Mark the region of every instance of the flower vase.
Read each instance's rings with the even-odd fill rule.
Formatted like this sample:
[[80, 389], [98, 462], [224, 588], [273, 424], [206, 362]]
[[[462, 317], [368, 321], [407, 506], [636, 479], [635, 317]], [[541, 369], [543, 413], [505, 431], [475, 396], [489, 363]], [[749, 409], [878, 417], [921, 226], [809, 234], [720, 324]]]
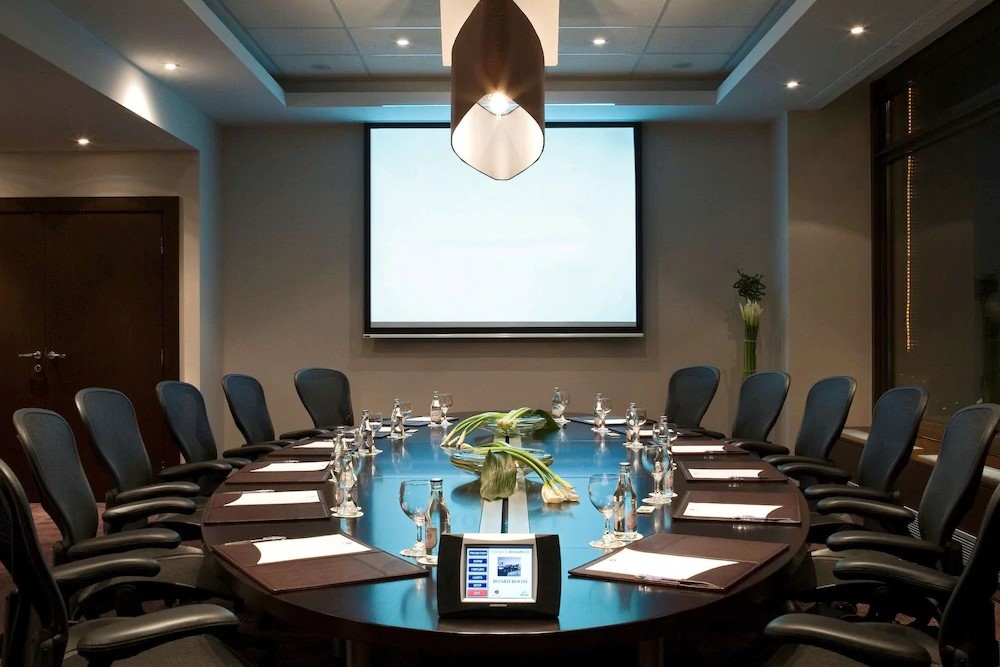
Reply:
[[757, 328], [747, 324], [745, 328], [743, 363], [743, 380], [756, 372], [757, 364]]

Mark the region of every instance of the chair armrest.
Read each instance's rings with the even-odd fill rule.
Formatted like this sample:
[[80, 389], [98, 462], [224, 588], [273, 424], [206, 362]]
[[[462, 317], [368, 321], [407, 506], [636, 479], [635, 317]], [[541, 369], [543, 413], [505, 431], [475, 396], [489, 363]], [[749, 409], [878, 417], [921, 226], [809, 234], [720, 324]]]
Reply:
[[830, 482], [840, 484], [844, 484], [851, 479], [851, 473], [835, 466], [828, 464], [819, 464], [797, 461], [799, 462], [788, 463], [780, 466], [779, 470], [785, 474], [796, 479], [804, 477], [808, 477], [813, 478], [822, 482]]
[[731, 439], [730, 443], [745, 450], [756, 454], [761, 457], [776, 455], [788, 455], [789, 449], [785, 446], [764, 441], [750, 440]]
[[137, 617], [124, 618], [114, 623], [110, 623], [85, 632], [79, 639], [77, 645], [78, 654], [87, 660], [107, 664], [128, 658], [160, 645], [186, 637], [217, 633], [235, 629], [238, 625], [238, 620], [232, 612], [216, 605], [204, 604], [195, 604], [176, 607]]
[[114, 506], [149, 499], [167, 496], [180, 497], [191, 497], [198, 496], [202, 490], [200, 486], [193, 481], [175, 481], [154, 483], [119, 492], [114, 497]]
[[224, 460], [228, 460], [229, 457], [243, 458], [251, 460], [255, 460], [270, 453], [282, 448], [285, 445], [279, 444], [275, 444], [261, 443], [263, 444], [245, 445], [223, 451]]
[[330, 432], [322, 429], [311, 428], [313, 429], [303, 429], [290, 431], [280, 434], [280, 439], [300, 440], [304, 438], [323, 435]]
[[726, 439], [726, 435], [723, 433], [699, 427], [690, 429], [691, 430], [696, 430], [700, 432], [705, 437], [717, 439], [721, 440]]
[[794, 454], [776, 454], [763, 457], [763, 460], [776, 467], [782, 465], [793, 463], [807, 463], [817, 465], [832, 465], [832, 461], [825, 459], [796, 455]]
[[165, 468], [158, 473], [158, 478], [165, 481], [183, 480], [194, 481], [203, 476], [213, 478], [224, 479], [233, 469], [232, 465], [221, 460], [214, 460], [201, 462], [191, 462]]
[[853, 514], [878, 521], [890, 529], [892, 533], [901, 534], [906, 530], [906, 526], [917, 517], [912, 511], [902, 506], [890, 503], [862, 498], [855, 498], [835, 496], [821, 499], [816, 504], [816, 511], [823, 515], [836, 514]]
[[886, 502], [893, 502], [894, 494], [875, 490], [864, 487], [860, 487], [843, 484], [814, 484], [803, 490], [804, 495], [808, 500], [816, 502], [824, 498], [834, 497], [857, 498]]
[[957, 585], [959, 577], [947, 574], [935, 568], [918, 564], [887, 554], [874, 552], [845, 557], [834, 565], [834, 574], [838, 579], [849, 580], [876, 580], [908, 589], [922, 596], [930, 597], [936, 600], [947, 600]]
[[76, 561], [52, 567], [50, 571], [65, 600], [70, 598], [76, 592], [88, 586], [117, 577], [128, 576], [156, 576], [161, 570], [159, 562], [152, 558], [132, 556], [125, 554], [111, 554]]
[[938, 562], [944, 555], [944, 549], [936, 543], [903, 535], [860, 530], [848, 530], [835, 533], [827, 539], [827, 547], [834, 551], [859, 550], [871, 550], [886, 553], [916, 563], [932, 566]]
[[795, 613], [781, 616], [771, 621], [764, 629], [765, 636], [784, 643], [810, 645], [829, 650], [866, 664], [884, 667], [930, 667], [932, 659], [925, 649], [918, 644], [901, 636], [881, 630], [877, 627], [830, 618], [812, 614]]
[[67, 549], [66, 556], [73, 561], [95, 556], [129, 551], [134, 549], [147, 548], [163, 548], [167, 549], [176, 548], [181, 542], [180, 535], [174, 531], [163, 528], [145, 528], [123, 532], [103, 535], [78, 541]]
[[240, 469], [248, 465], [252, 462], [250, 459], [242, 457], [231, 456], [227, 456], [220, 460], [231, 465], [233, 469]]
[[193, 514], [197, 507], [194, 501], [188, 498], [174, 497], [161, 497], [143, 500], [125, 504], [117, 505], [105, 511], [102, 517], [108, 528], [108, 533], [119, 533], [126, 525], [142, 519], [147, 519], [152, 516], [165, 513], [182, 514]]

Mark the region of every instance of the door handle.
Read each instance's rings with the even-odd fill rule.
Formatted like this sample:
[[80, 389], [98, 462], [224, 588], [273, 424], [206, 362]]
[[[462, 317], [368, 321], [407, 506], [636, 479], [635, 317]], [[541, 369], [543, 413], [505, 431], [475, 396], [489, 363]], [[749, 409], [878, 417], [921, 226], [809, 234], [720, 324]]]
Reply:
[[52, 351], [49, 351], [46, 356], [50, 360], [61, 359], [67, 356], [65, 353], [60, 353]]
[[42, 352], [39, 350], [35, 350], [37, 351], [27, 353], [23, 353], [16, 355], [20, 358], [32, 358], [38, 360], [42, 359]]

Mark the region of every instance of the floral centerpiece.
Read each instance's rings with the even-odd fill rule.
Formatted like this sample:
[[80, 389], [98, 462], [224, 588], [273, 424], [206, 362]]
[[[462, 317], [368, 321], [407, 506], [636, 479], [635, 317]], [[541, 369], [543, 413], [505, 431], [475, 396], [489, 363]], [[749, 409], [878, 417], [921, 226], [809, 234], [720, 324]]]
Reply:
[[525, 429], [546, 431], [559, 428], [550, 415], [544, 411], [521, 407], [505, 413], [489, 412], [478, 414], [460, 421], [443, 441], [441, 446], [458, 448], [462, 452], [470, 451], [484, 457], [480, 474], [480, 496], [487, 501], [510, 497], [516, 488], [518, 468], [531, 469], [542, 481], [541, 495], [544, 503], [576, 502], [580, 499], [573, 486], [554, 472], [534, 454], [529, 451], [500, 440], [472, 445], [466, 442], [466, 438], [475, 430], [488, 427], [497, 435], [513, 435], [525, 432]]
[[742, 300], [740, 304], [741, 315], [744, 322], [744, 345], [743, 376], [744, 380], [756, 371], [757, 337], [763, 309], [761, 303], [766, 287], [762, 281], [762, 274], [747, 275], [737, 268], [739, 277], [733, 286], [738, 292], [739, 296]]

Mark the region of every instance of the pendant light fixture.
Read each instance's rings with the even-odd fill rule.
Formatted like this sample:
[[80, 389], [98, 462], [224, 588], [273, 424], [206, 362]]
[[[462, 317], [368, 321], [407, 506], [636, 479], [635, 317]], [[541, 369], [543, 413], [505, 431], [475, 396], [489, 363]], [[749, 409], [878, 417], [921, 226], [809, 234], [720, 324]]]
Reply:
[[484, 174], [498, 180], [509, 180], [538, 161], [544, 147], [544, 66], [557, 64], [558, 20], [558, 0], [441, 0], [443, 61], [452, 68], [451, 89], [451, 137], [453, 150], [463, 161]]

